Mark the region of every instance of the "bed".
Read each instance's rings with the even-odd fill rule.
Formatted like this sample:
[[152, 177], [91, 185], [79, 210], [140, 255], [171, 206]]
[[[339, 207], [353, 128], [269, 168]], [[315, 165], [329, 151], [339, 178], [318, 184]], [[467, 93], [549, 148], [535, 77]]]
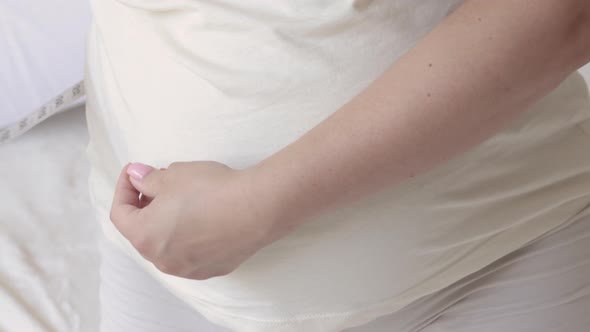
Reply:
[[97, 308], [98, 266], [99, 262], [95, 240], [98, 229], [90, 211], [86, 181], [88, 165], [84, 152], [88, 138], [83, 109], [79, 107], [50, 118], [14, 140], [0, 146], [0, 262], [0, 332], [63, 332], [76, 331], [95, 332], [98, 322]]
[[[79, 85], [75, 90], [79, 102], [67, 105], [71, 97], [61, 94], [83, 79], [83, 70], [85, 37], [90, 20], [90, 8], [87, 0], [0, 0], [0, 123], [0, 332], [71, 331], [96, 332], [98, 324], [97, 306], [98, 262], [95, 239], [97, 228], [91, 217], [86, 182], [88, 167], [84, 154], [87, 138], [83, 108], [83, 90]], [[58, 115], [50, 116], [60, 110], [68, 111]]]

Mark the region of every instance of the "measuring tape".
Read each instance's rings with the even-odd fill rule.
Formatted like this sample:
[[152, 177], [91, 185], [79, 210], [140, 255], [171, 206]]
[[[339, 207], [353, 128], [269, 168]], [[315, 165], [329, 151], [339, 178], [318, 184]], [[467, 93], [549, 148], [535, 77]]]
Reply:
[[23, 119], [0, 129], [0, 144], [4, 143], [21, 135], [36, 125], [55, 114], [59, 113], [65, 110], [75, 102], [85, 96], [84, 82], [81, 81], [63, 92]]

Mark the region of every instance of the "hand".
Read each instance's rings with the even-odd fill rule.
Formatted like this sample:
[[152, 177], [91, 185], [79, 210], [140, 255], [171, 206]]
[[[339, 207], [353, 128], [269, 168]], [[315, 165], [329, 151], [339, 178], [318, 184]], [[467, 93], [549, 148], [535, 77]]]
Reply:
[[191, 279], [201, 280], [230, 273], [258, 250], [278, 238], [271, 207], [255, 193], [252, 179], [248, 170], [236, 170], [215, 161], [174, 162], [166, 169], [155, 169], [149, 166], [136, 163], [127, 165], [120, 174], [113, 201], [110, 218], [119, 231], [125, 236], [140, 254], [165, 273]]

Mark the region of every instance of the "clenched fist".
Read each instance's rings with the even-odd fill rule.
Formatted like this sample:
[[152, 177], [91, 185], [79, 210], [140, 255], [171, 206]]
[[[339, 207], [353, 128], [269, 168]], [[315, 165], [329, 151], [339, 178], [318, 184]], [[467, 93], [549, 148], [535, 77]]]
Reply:
[[121, 171], [112, 205], [110, 218], [114, 224], [144, 258], [150, 261], [162, 272], [186, 278], [201, 280], [230, 273], [258, 250], [282, 236], [286, 230], [279, 231], [273, 212], [273, 207], [255, 192], [256, 185], [248, 170], [235, 170], [221, 163], [212, 161], [175, 162], [165, 169], [157, 169], [138, 163], [129, 164]]

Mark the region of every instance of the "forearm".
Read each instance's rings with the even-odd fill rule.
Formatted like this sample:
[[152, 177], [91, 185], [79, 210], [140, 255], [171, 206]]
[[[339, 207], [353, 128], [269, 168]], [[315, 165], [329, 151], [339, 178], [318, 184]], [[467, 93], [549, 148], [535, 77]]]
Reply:
[[252, 168], [260, 194], [280, 207], [278, 215], [283, 222], [295, 224], [330, 208], [346, 204], [426, 171], [473, 147], [498, 131], [508, 122], [546, 94], [589, 58], [588, 19], [588, 6], [585, 1], [559, 0], [515, 1], [511, 0], [468, 0], [424, 38], [363, 92], [300, 138]]

